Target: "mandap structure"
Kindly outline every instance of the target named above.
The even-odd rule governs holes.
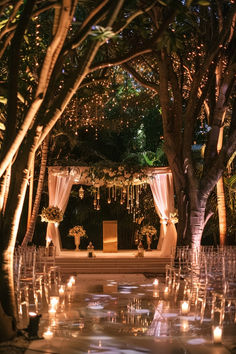
[[[94,185],[94,206],[99,209],[100,191],[100,187],[105,186],[108,190],[108,196],[115,198],[121,198],[121,203],[126,203],[131,212],[135,215],[135,211],[139,202],[139,191],[145,184],[149,183],[152,193],[155,207],[160,220],[160,234],[157,248],[158,252],[158,256],[163,257],[171,256],[176,246],[177,236],[175,225],[177,221],[175,214],[174,201],[174,191],[172,174],[169,167],[161,167],[145,168],[137,172],[132,173],[120,165],[115,171],[110,168],[96,169],[91,167],[75,166],[66,167],[58,166],[49,166],[48,171],[49,205],[58,207],[64,213],[67,206],[71,190],[73,184],[90,185]],[[61,254],[62,249],[59,229],[57,223],[48,223],[46,238],[47,245],[51,240],[56,247],[57,256]]]

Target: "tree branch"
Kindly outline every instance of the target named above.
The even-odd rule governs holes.
[[[125,63],[121,65],[123,66],[122,67],[133,76],[136,81],[142,85],[142,86],[154,91],[157,93],[158,93],[159,89],[157,84],[154,83],[149,81],[144,78],[132,67],[129,64]]]
[[[97,70],[104,68],[123,64],[139,56],[145,54],[153,52],[151,48],[144,48],[139,51],[135,51],[132,53],[130,53],[125,56],[118,58],[113,58],[107,61],[101,62],[93,66],[89,69],[89,73],[91,73]]]

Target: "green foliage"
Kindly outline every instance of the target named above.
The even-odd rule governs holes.
[[[229,201],[229,205],[232,212],[233,213],[235,212],[236,208],[236,174],[235,174],[232,176],[227,178],[227,177],[224,178],[224,182],[226,187],[228,191]]]
[[[236,205],[236,174],[230,177],[224,177],[224,185],[226,208],[227,231],[226,240],[226,244],[236,244],[236,215],[235,211]],[[216,245],[218,244],[219,240],[216,238],[219,233],[219,226],[217,202],[217,198],[216,189],[214,189],[209,198],[207,205],[207,211],[213,211],[214,213],[206,225],[203,235],[203,244],[211,242]]]
[[[150,166],[163,166],[162,158],[164,157],[164,152],[162,147],[158,147],[155,153],[150,151],[143,152],[143,154],[142,154],[147,165]]]
[[[113,37],[113,38],[115,37],[115,33],[113,32],[111,27],[107,27],[105,28],[101,26],[97,25],[98,26],[94,26],[94,27],[90,33],[91,36],[95,38],[94,39],[101,41],[106,41],[111,38]]]

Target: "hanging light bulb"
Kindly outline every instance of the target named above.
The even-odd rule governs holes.
[[[84,197],[84,190],[82,186],[81,186],[79,190],[79,195],[80,199],[83,199]]]

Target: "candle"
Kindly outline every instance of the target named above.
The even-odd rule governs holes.
[[[168,293],[169,293],[169,289],[167,285],[164,290],[164,297],[167,297]]]
[[[153,293],[153,297],[156,298],[160,295],[159,294],[158,291],[154,291]]]
[[[153,282],[154,287],[155,286],[158,286],[158,282],[159,283],[158,279],[155,279]]]
[[[72,285],[74,285],[69,281],[67,284],[68,289],[71,290],[72,289]]]
[[[49,340],[52,339],[53,335],[53,333],[50,329],[49,327],[47,331],[43,333],[43,336],[45,340]]]
[[[71,276],[69,280],[69,283],[72,283],[72,285],[75,284],[75,277],[73,276]]]
[[[213,327],[213,342],[217,344],[221,343],[222,341],[222,328],[219,326],[215,326],[217,327]]]
[[[62,296],[63,296],[65,291],[63,286],[62,285],[59,289],[59,295]]]
[[[50,303],[51,307],[54,307],[56,309],[58,305],[59,301],[59,298],[56,296],[51,296],[50,299]]]
[[[183,301],[181,304],[181,310],[182,314],[187,314],[189,311],[189,302],[187,301]]]

